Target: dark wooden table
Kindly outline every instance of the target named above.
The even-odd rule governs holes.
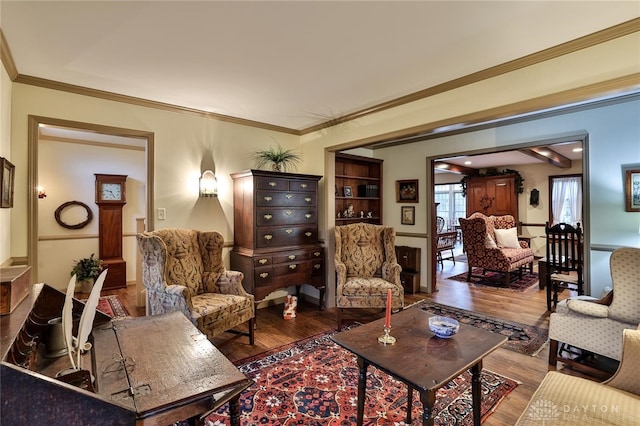
[[[94,350],[97,381],[99,385],[97,393],[126,406],[130,404],[136,410],[137,424],[164,425],[187,419],[192,423],[200,424],[204,415],[228,401],[230,405],[231,425],[239,425],[238,395],[253,382],[235,367],[180,311],[169,314],[116,320],[94,329]]]
[[[408,385],[408,403],[407,424],[411,423],[411,405],[413,389],[418,390],[424,408],[422,425],[433,425],[435,415],[432,411],[437,390],[468,369],[472,372],[472,388],[474,425],[480,425],[481,415],[481,382],[482,359],[501,345],[507,340],[504,336],[463,324],[456,335],[448,340],[435,337],[428,327],[428,318],[432,315],[417,307],[413,307],[393,315],[391,319],[391,335],[397,339],[395,345],[383,345],[376,340],[383,332],[384,318],[356,328],[336,334],[332,338],[336,343],[357,355],[357,360],[360,371],[358,385],[357,425],[363,425],[367,367],[371,365],[395,377]]]

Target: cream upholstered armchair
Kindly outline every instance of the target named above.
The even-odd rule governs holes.
[[[624,330],[621,336],[618,336],[619,344],[622,349],[621,362],[614,376],[601,383],[588,379],[554,371],[549,371],[532,397],[516,424],[518,426],[564,425],[571,426],[579,424],[597,425],[638,426],[640,407],[640,330]]]
[[[587,301],[584,297],[570,298],[559,302],[554,313],[550,314],[549,333],[550,345],[549,362],[550,368],[555,368],[558,361],[569,364],[574,362],[571,356],[563,356],[566,345],[592,353],[602,355],[617,360],[621,360],[623,329],[636,329],[640,323],[640,249],[625,247],[614,250],[610,258],[610,266],[613,288],[612,294],[605,303],[592,299]]]
[[[142,275],[147,294],[148,310],[152,316],[181,310],[209,339],[226,331],[248,335],[250,344],[254,344],[254,329],[255,307],[253,295],[246,292],[242,285],[243,273],[226,270],[222,261],[223,237],[218,231],[204,231],[171,228],[138,234],[137,239],[142,258]],[[243,323],[248,323],[248,332],[241,332],[233,329]]]
[[[477,211],[467,218],[459,218],[463,237],[463,248],[468,258],[468,266],[467,281],[471,280],[473,267],[480,268],[483,275],[487,270],[504,273],[504,285],[509,286],[512,271],[518,271],[520,278],[525,267],[532,269],[534,258],[533,252],[525,241],[518,241],[514,217],[510,215],[498,216],[487,216]]]
[[[357,223],[335,227],[335,265],[337,278],[336,299],[338,330],[342,327],[343,314],[347,309],[356,308],[385,308],[388,290],[392,291],[392,310],[402,309],[404,305],[404,292],[400,279],[401,266],[397,262],[395,251],[395,233],[394,228],[364,223]]]

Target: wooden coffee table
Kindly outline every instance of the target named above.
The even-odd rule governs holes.
[[[407,423],[411,424],[411,405],[413,390],[418,390],[424,408],[423,417],[423,425],[433,425],[435,415],[432,411],[437,390],[468,369],[472,372],[472,389],[474,424],[480,426],[481,416],[481,374],[483,358],[504,343],[508,339],[498,334],[463,324],[456,335],[449,339],[442,339],[435,337],[428,327],[428,318],[432,315],[416,306],[393,315],[391,321],[391,335],[397,339],[395,345],[385,345],[378,342],[377,337],[383,334],[384,318],[350,330],[338,333],[331,337],[335,342],[356,355],[359,368],[357,418],[357,425],[363,424],[367,369],[370,364],[387,373],[408,385],[408,404]]]

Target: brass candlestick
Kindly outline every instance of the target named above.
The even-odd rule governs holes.
[[[385,334],[379,337],[378,336],[378,341],[383,344],[387,345],[388,344],[393,345],[391,344],[395,344],[396,340],[396,338],[390,335],[391,326],[387,327],[386,325],[383,329]]]

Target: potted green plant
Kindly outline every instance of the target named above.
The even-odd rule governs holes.
[[[259,169],[270,164],[273,171],[284,172],[291,168],[295,168],[302,159],[300,154],[297,153],[290,149],[285,150],[279,144],[276,149],[272,147],[266,150],[258,151],[255,153],[254,158],[256,162],[256,165]]]
[[[77,282],[76,290],[80,285],[82,293],[90,293],[96,278],[99,276],[103,269],[103,264],[102,260],[96,257],[93,252],[90,257],[74,261],[74,265],[71,271],[70,276],[76,275],[76,284]]]

